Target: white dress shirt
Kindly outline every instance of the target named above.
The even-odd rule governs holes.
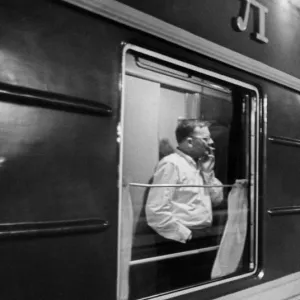
[[[149,192],[146,207],[146,215],[148,224],[160,235],[166,238],[180,242],[185,244],[191,233],[191,229],[200,229],[212,225],[212,205],[218,205],[223,199],[223,187],[217,187],[210,188],[196,187],[152,187]],[[194,160],[189,156],[178,150],[176,152],[165,157],[158,163],[153,179],[153,184],[171,184],[194,185],[221,185],[221,182],[214,177],[214,172],[208,173],[201,172],[201,170]]]

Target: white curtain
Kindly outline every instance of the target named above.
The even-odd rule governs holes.
[[[121,229],[120,252],[120,260],[119,281],[120,279],[119,288],[119,295],[118,300],[127,300],[129,293],[129,273],[131,257],[132,246],[133,232],[133,212],[132,205],[129,188],[129,185],[127,185],[123,187],[122,200],[122,206],[121,213],[122,211],[121,222]]]
[[[237,180],[228,197],[228,218],[218,251],[212,270],[211,277],[214,278],[225,276],[236,271],[239,265],[243,252],[245,244],[247,231],[248,202],[247,197],[247,180]]]

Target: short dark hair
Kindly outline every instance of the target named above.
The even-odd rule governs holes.
[[[202,121],[198,119],[181,119],[183,120],[179,120],[178,123],[175,133],[178,144],[182,142],[188,137],[190,137],[193,133],[195,128],[198,127],[202,128],[203,127],[209,127],[210,123],[206,121]]]

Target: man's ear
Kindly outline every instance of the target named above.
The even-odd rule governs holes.
[[[193,144],[193,139],[191,137],[187,137],[186,140],[187,144],[192,146]]]

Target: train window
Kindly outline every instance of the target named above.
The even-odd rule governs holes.
[[[129,46],[124,53],[123,90],[120,149],[120,202],[119,293],[129,293],[129,299],[139,299],[152,296],[170,297],[169,293],[186,293],[190,290],[200,289],[250,275],[255,271],[257,259],[257,165],[258,127],[256,107],[259,98],[256,88],[240,81],[134,46]]]

